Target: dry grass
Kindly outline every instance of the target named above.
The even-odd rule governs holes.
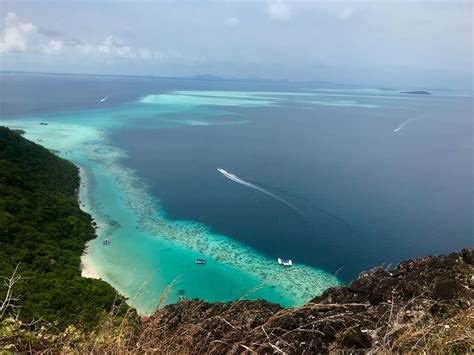
[[[137,316],[132,310],[128,309],[123,316],[120,305],[114,305],[112,310],[105,315],[97,329],[90,333],[83,333],[74,328],[68,328],[65,332],[48,337],[46,333],[28,345],[24,343],[15,351],[42,353],[132,354],[153,353],[167,354],[171,353],[192,354],[197,345],[194,335],[209,332],[208,341],[199,345],[201,353],[216,353],[216,349],[235,352],[260,353],[268,351],[281,354],[298,352],[287,339],[296,333],[304,334],[309,344],[312,338],[325,335],[315,325],[348,316],[345,310],[354,305],[308,305],[304,308],[328,307],[338,311],[330,316],[318,318],[292,329],[271,328],[272,321],[284,317],[291,317],[295,309],[285,309],[269,318],[266,323],[248,331],[239,337],[252,338],[254,333],[264,334],[264,338],[254,343],[227,342],[214,337],[231,332],[238,332],[240,325],[233,324],[231,320],[218,316],[221,325],[210,332],[206,320],[178,327],[176,332],[170,334],[165,324],[160,323],[160,313],[167,311],[158,310],[156,321],[142,326]],[[396,310],[392,308],[380,321],[377,328],[369,330],[373,340],[373,347],[365,351],[370,354],[414,353],[434,354],[457,353],[471,353],[474,348],[474,307],[462,310],[440,320],[416,312],[407,319],[407,313],[411,314],[406,305]],[[336,352],[344,351],[336,341],[330,350]],[[149,340],[140,344],[141,338]],[[0,343],[6,345],[5,337]],[[143,337],[147,332],[149,337]]]
[[[393,337],[392,341],[388,341],[373,348],[376,353],[387,352],[411,352],[431,354],[458,353],[470,353],[474,348],[474,308],[471,307],[466,310],[459,312],[454,315],[440,321],[436,321],[432,319],[424,320],[422,315],[409,323],[401,324],[395,322],[388,324],[387,330],[391,333],[399,335]]]
[[[428,316],[426,312],[422,311],[417,312],[407,310],[409,304],[420,299],[414,299],[395,312],[391,307],[389,317],[387,322],[379,326],[373,334],[374,338],[373,346],[369,353],[414,353],[435,354],[458,353],[471,353],[474,349],[474,307],[473,307],[450,314],[440,319]],[[428,303],[428,307],[433,306],[435,302],[433,301],[423,300]]]
[[[274,314],[261,312],[262,322],[254,326],[247,326],[247,314],[251,318],[258,314],[258,307],[254,308],[242,300],[266,285],[260,284],[248,292],[239,300],[227,306],[209,305],[195,301],[186,301],[175,307],[175,311],[159,308],[165,304],[178,281],[177,279],[167,286],[159,299],[157,311],[150,321],[142,323],[135,311],[124,304],[115,302],[111,310],[104,314],[98,328],[91,332],[85,332],[72,326],[61,332],[53,328],[28,330],[18,321],[13,318],[0,322],[0,355],[6,351],[26,353],[132,354],[155,353],[163,354],[230,353],[274,353],[283,354],[304,353],[315,344],[316,348],[338,353],[355,350],[344,345],[344,337],[353,332],[362,331],[371,339],[372,347],[363,351],[370,354],[415,353],[434,354],[457,353],[472,353],[474,346],[474,306],[464,310],[451,306],[444,316],[430,314],[432,306],[445,306],[426,295],[420,295],[403,304],[396,304],[394,300],[375,306],[365,303],[328,304],[310,303],[300,307],[277,310]],[[368,313],[380,315],[378,321],[368,321]],[[324,332],[334,326],[332,336]],[[13,329],[8,335],[4,329]],[[216,306],[210,314],[206,312]]]
[[[132,308],[127,308],[124,315],[122,315],[124,304],[114,305],[109,313],[106,314],[95,331],[87,335],[84,343],[78,345],[82,352],[86,352],[92,354],[101,354],[106,353],[119,354],[126,353],[132,350],[135,346],[140,329],[140,323],[138,317]],[[74,348],[70,350],[76,350]]]

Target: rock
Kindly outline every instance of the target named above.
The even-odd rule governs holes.
[[[467,300],[469,299],[461,298],[459,301],[460,307],[463,309],[469,309],[467,308],[471,307],[471,301]]]
[[[434,296],[436,300],[444,300],[442,301],[452,300],[458,298],[462,294],[463,288],[456,280],[445,278],[441,278],[434,281],[433,292]]]
[[[355,329],[351,329],[344,332],[341,339],[340,344],[342,348],[353,349],[367,349],[371,347],[372,343],[371,339],[368,334],[367,335],[368,330],[363,331],[359,328]]]
[[[464,261],[465,262],[472,265],[473,263],[474,265],[474,249],[472,248],[468,249],[462,249],[462,257]]]
[[[473,280],[472,249],[466,249],[461,252],[443,256],[430,256],[401,262],[393,271],[377,268],[363,273],[347,286],[331,287],[304,306],[286,309],[265,301],[240,301],[210,304],[199,300],[184,299],[175,304],[169,305],[158,311],[145,324],[138,341],[143,349],[165,349],[169,353],[215,354],[228,353],[248,353],[269,354],[282,351],[289,354],[314,353],[327,353],[343,349],[355,353],[367,352],[372,346],[390,341],[398,346],[392,350],[397,353],[411,352],[414,342],[407,342],[407,349],[394,340],[403,338],[407,331],[412,332],[412,328],[425,324],[438,324],[445,328],[447,318],[463,310],[469,311],[472,303],[474,289],[472,285]],[[460,353],[468,352],[466,348],[461,348]],[[390,338],[381,338],[390,333]]]

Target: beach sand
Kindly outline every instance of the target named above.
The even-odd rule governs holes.
[[[80,206],[81,210],[91,215],[95,223],[95,231],[97,236],[100,237],[101,230],[101,226],[102,222],[99,221],[99,217],[94,215],[89,194],[90,193],[89,188],[88,174],[85,168],[78,166],[79,170],[80,178],[80,183],[78,197],[78,202]],[[91,256],[89,252],[89,242],[88,242],[81,257],[81,276],[88,278],[101,279],[101,275],[100,268],[96,264]]]

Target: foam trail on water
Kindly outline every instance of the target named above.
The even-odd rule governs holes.
[[[217,172],[218,171],[227,178],[237,183],[251,188],[261,192],[279,201],[287,206],[296,212],[301,215],[303,215],[303,213],[298,209],[290,203],[282,198],[256,185],[240,178],[234,174],[230,173],[225,170],[221,168],[217,168]]]
[[[109,94],[107,95],[98,101],[102,102],[106,101],[108,98],[109,96],[110,98],[111,94]]]
[[[405,128],[407,125],[412,123],[415,121],[421,120],[425,118],[426,116],[426,114],[423,114],[418,117],[412,118],[410,118],[400,123],[399,126],[392,132],[398,132]]]
[[[392,132],[398,132],[404,128],[411,120],[412,122],[412,119],[407,119],[409,120],[406,120],[400,123],[399,126]]]

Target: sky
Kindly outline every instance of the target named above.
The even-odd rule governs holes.
[[[207,74],[231,78],[262,78],[295,80],[299,81],[318,80],[367,86],[472,89],[474,65],[473,60],[473,1],[457,0],[383,0],[363,1],[315,0],[299,1],[295,0],[185,1],[136,0],[132,1],[110,0],[37,0],[33,1],[11,0],[0,0],[0,70],[167,76],[186,76]]]

